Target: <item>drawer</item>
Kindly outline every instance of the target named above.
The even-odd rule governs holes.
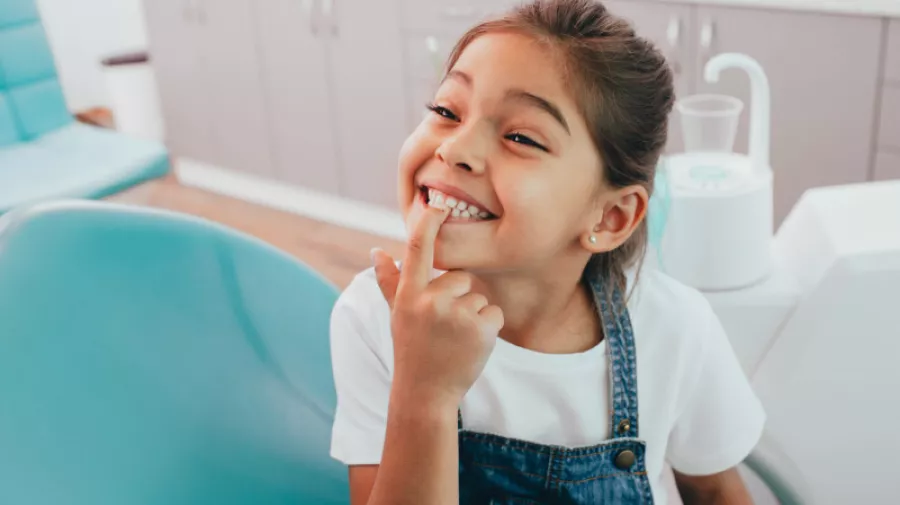
[[[521,2],[518,0],[403,0],[402,11],[403,28],[407,33],[427,34],[443,34],[455,39],[462,35],[467,29],[485,19],[501,14]]]
[[[895,85],[891,84],[884,85],[880,115],[879,140],[878,142],[879,146],[900,149],[900,83]]]
[[[873,176],[873,180],[900,180],[900,150],[893,152],[880,152],[876,154],[874,171]]]
[[[900,19],[895,19],[891,21],[889,28],[888,43],[886,54],[885,71],[885,79],[890,82],[900,84]]]

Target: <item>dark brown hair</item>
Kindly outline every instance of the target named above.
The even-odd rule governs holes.
[[[610,13],[601,2],[594,0],[534,0],[516,8],[503,17],[481,23],[468,30],[457,43],[448,59],[447,70],[452,69],[464,49],[477,37],[491,32],[514,32],[526,34],[561,54],[561,67],[586,122],[603,164],[603,176],[610,185],[617,188],[638,184],[643,185],[652,194],[656,165],[667,140],[668,118],[675,99],[672,73],[663,55],[647,40],[638,36],[628,22]],[[626,283],[624,270],[644,258],[648,238],[646,218],[631,237],[617,249],[593,257],[587,269],[624,290]]]

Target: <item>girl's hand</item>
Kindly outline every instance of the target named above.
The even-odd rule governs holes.
[[[422,214],[409,241],[401,272],[388,254],[379,250],[373,252],[377,282],[391,309],[391,324],[394,347],[394,382],[392,394],[398,393],[417,402],[438,402],[455,410],[465,394],[480,375],[494,346],[497,335],[503,324],[503,316],[499,307],[490,305],[484,296],[472,292],[472,277],[463,271],[452,271],[430,281],[434,258],[434,244],[439,230],[448,215],[448,211],[428,207]]]

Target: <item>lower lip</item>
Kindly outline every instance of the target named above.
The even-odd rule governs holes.
[[[451,215],[445,220],[444,224],[467,224],[465,225],[486,223],[491,221],[494,219],[484,219],[474,220],[469,218],[455,217]],[[419,202],[423,207],[427,208],[431,207],[427,203],[425,194],[420,191],[419,194]]]

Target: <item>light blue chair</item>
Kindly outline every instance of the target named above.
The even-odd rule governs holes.
[[[328,324],[338,290],[300,262],[257,240],[193,217],[99,202],[77,201],[45,203],[17,209],[0,217],[0,504],[57,505],[261,505],[279,504],[346,505],[349,500],[345,467],[328,456],[335,396],[330,365]]]
[[[34,0],[0,0],[0,215],[15,206],[38,201],[62,198],[99,198],[147,180],[165,175],[170,169],[167,151],[161,144],[74,122],[68,110],[57,78],[54,60],[46,39]]]

